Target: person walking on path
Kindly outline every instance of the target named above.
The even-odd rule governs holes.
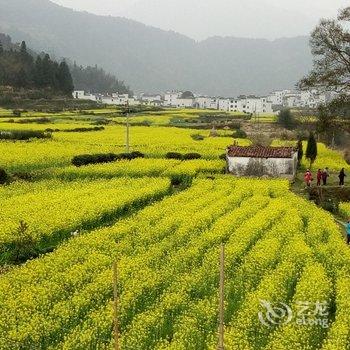
[[[317,186],[321,186],[321,182],[323,173],[322,173],[321,169],[318,169],[317,176]]]
[[[345,225],[346,227],[347,237],[347,243],[349,246],[350,242],[350,217]]]
[[[328,167],[327,167],[323,170],[322,175],[323,185],[326,186],[327,184],[327,180],[330,175]]]
[[[344,186],[344,181],[346,176],[345,171],[345,170],[343,167],[340,172],[338,178],[339,176],[339,186]]]
[[[308,169],[304,175],[304,180],[306,184],[307,187],[311,187],[311,181],[313,180],[312,175],[312,174],[309,169]]]

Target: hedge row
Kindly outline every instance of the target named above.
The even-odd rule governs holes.
[[[92,164],[105,163],[112,162],[120,160],[131,160],[137,158],[144,158],[144,154],[140,152],[136,151],[129,153],[113,154],[115,153],[99,154],[85,154],[76,156],[72,159],[71,163],[77,167]]]
[[[0,139],[7,140],[28,140],[33,138],[44,139],[50,138],[52,137],[51,133],[45,132],[46,131],[25,130],[0,130]]]
[[[202,156],[198,153],[191,153],[183,154],[175,152],[168,152],[165,157],[168,159],[176,159],[183,160],[200,159]]]
[[[53,129],[49,128],[44,131],[51,132],[61,132],[59,131],[66,132],[87,132],[98,131],[102,131],[106,129],[102,126],[98,127],[84,127],[69,129],[64,130],[58,129]]]

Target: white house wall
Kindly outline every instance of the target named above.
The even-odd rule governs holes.
[[[297,152],[292,158],[260,158],[238,157],[227,157],[228,167],[229,172],[235,175],[240,176],[244,176],[249,162],[252,160],[258,162],[270,170],[266,174],[267,176],[292,178],[295,176],[297,167]]]

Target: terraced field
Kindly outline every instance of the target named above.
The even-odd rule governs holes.
[[[118,298],[119,350],[194,350],[217,349],[219,309],[219,253],[221,245],[225,246],[224,321],[225,349],[240,350],[346,350],[350,348],[350,252],[344,241],[344,237],[333,216],[291,192],[287,180],[238,179],[223,173],[225,162],[218,157],[233,140],[229,137],[208,137],[208,131],[155,126],[132,126],[131,139],[133,149],[144,152],[147,158],[75,167],[70,164],[73,156],[84,153],[121,152],[125,149],[125,128],[121,125],[106,125],[105,130],[90,132],[54,132],[52,140],[0,141],[0,165],[12,174],[12,182],[0,187],[0,349],[12,350],[33,349],[114,349],[113,264],[117,263],[118,275],[116,286]],[[164,159],[166,152],[200,152],[202,159],[190,160]],[[342,159],[320,146],[320,165],[334,159],[334,170],[343,165]],[[91,119],[78,118],[65,123],[61,120],[44,126],[90,126]],[[348,203],[340,206],[344,217],[349,214]],[[204,136],[204,140],[197,141],[191,136],[194,132]],[[250,140],[237,140],[242,144],[248,144]],[[26,123],[23,129],[31,129]]]

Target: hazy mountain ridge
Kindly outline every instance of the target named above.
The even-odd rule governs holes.
[[[263,39],[249,39],[226,37],[214,37],[198,42],[183,35],[147,26],[138,22],[118,17],[105,17],[63,8],[46,0],[6,0],[0,0],[0,30],[9,34],[16,40],[25,39],[32,48],[52,52],[57,56],[66,57],[86,65],[97,64],[121,78],[136,91],[160,91],[170,89],[190,89],[208,94],[233,96],[242,93],[256,93],[263,94],[273,89],[292,87],[299,78],[306,73],[311,66],[311,56],[309,50],[307,37],[288,38],[271,41]]]
[[[268,38],[274,38],[277,32],[281,36],[290,36],[308,33],[315,23],[314,23],[310,12],[299,11],[297,6],[287,10],[277,6],[268,0],[213,0],[199,1],[194,0],[190,1],[186,0],[167,1],[161,0],[138,0],[130,5],[127,9],[121,12],[128,18],[132,18],[143,23],[151,24],[164,29],[171,28],[181,33],[184,33],[198,40],[202,40],[215,34],[222,36],[232,33],[236,36],[243,36],[251,38],[256,37],[258,32],[259,37]]]

